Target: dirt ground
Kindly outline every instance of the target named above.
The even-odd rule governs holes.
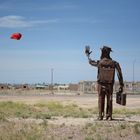
[[[86,107],[90,108],[93,107],[97,107],[98,103],[98,98],[97,94],[93,94],[77,95],[77,93],[54,93],[53,95],[48,93],[49,92],[35,91],[30,91],[28,95],[28,91],[24,92],[26,91],[22,92],[20,91],[21,94],[14,94],[14,92],[0,91],[0,101],[6,101],[21,102],[29,104],[34,104],[40,102],[57,101],[59,101],[65,104],[74,103],[80,106],[81,107]],[[140,94],[138,95],[127,95],[127,99],[126,106],[121,106],[117,104],[116,103],[116,98],[114,93],[113,98],[113,107],[118,108],[118,107],[121,108],[139,108],[140,106]]]
[[[49,128],[46,136],[48,136],[47,139],[51,139],[53,138],[54,140],[63,139],[84,140],[93,140],[93,133],[90,138],[89,136],[92,131],[94,124],[101,125],[105,124],[104,125],[107,130],[110,131],[109,127],[110,128],[115,130],[117,125],[122,127],[123,130],[124,131],[123,127],[128,125],[128,124],[140,122],[140,115],[136,115],[129,117],[123,116],[115,118],[114,119],[113,121],[109,121],[103,120],[102,122],[97,120],[97,116],[95,116],[91,118],[70,118],[72,117],[66,118],[60,116],[58,117],[52,117],[51,119],[47,120],[47,124],[50,124],[56,126],[52,128],[50,126]],[[18,94],[3,92],[1,93],[0,94],[0,101],[5,101],[22,102],[28,104],[35,104],[41,102],[55,101],[59,101],[64,104],[69,104],[73,103],[78,105],[79,107],[90,108],[94,107],[93,108],[98,106],[98,98],[97,94],[91,95],[92,94],[83,95],[79,95],[72,93],[60,93],[50,94],[46,92],[35,92],[35,94]],[[113,99],[113,107],[116,108],[126,108],[131,109],[140,108],[140,95],[127,95],[127,102],[126,106],[121,106],[117,104],[116,103],[116,99],[114,94]],[[107,138],[111,140],[113,139],[116,140],[129,140],[127,139],[134,140],[139,140],[139,133],[138,135],[134,135],[133,131],[128,132],[128,129],[127,132],[123,132],[123,134],[120,130],[119,135],[112,132],[110,136],[109,133],[111,132],[104,132]],[[26,123],[27,124],[31,123],[40,124],[44,123],[42,119],[34,119],[30,118],[26,119],[16,118],[9,118],[9,121],[18,124]],[[95,139],[100,139],[102,140],[97,134]],[[87,130],[83,134],[83,128]],[[102,126],[98,128],[102,129]],[[130,133],[130,135],[127,134]],[[89,133],[88,135],[86,134]]]
[[[0,101],[5,101],[22,102],[28,104],[33,104],[31,105],[41,102],[45,102],[43,103],[50,101],[58,101],[64,104],[76,104],[80,107],[89,108],[94,108],[98,106],[98,98],[97,94],[91,94],[79,95],[72,93],[74,94],[68,93],[60,93],[50,94],[43,92],[37,92],[39,93],[31,94],[23,94],[19,95],[15,94],[0,94]],[[140,108],[140,95],[127,95],[127,99],[126,106],[122,106],[116,103],[116,98],[114,94],[113,96],[113,108],[118,108],[122,109],[126,108],[129,109],[133,109]],[[52,121],[49,122],[56,123],[66,123],[70,124],[74,122],[74,124],[77,124],[79,121],[79,125],[82,122],[95,121],[96,117],[93,119],[86,119],[82,118],[77,120],[72,119],[69,119],[69,122],[66,118],[62,118],[61,117],[57,118],[56,120],[56,118]],[[138,116],[134,116],[130,118],[125,118],[125,120],[133,121],[138,120],[136,121],[140,121],[140,115]]]

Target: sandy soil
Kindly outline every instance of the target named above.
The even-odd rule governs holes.
[[[0,101],[4,101],[23,102],[29,104],[34,104],[40,102],[57,101],[59,101],[65,104],[74,103],[80,106],[81,107],[86,107],[90,108],[93,107],[97,107],[98,103],[98,98],[97,94],[91,95],[79,95],[68,93],[70,94],[65,95],[65,93],[57,94],[52,95],[47,93],[45,94],[44,92],[43,94],[38,92],[39,93],[33,94],[23,94],[19,95],[15,94],[0,94]],[[140,106],[140,95],[127,95],[127,101],[126,106],[123,106],[116,104],[116,99],[114,94],[113,96],[113,106],[116,108],[134,108],[139,108]]]

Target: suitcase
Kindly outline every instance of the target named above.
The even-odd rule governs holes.
[[[116,103],[124,106],[126,105],[126,93],[117,92],[116,95]]]

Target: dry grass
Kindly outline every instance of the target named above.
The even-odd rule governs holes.
[[[13,102],[9,101],[7,102],[0,102],[0,139],[3,140],[66,140],[70,139],[77,140],[117,140],[121,139],[126,140],[131,139],[135,140],[139,140],[140,134],[140,122],[132,121],[120,120],[108,121],[98,121],[93,117],[97,116],[97,112],[98,112],[97,108],[87,108],[80,107],[76,104],[64,104],[58,101],[39,102],[35,104],[31,105],[23,103],[17,102]],[[140,112],[140,108],[134,109],[128,109],[124,108],[120,109],[116,108],[114,111],[114,116],[121,116],[130,117],[135,115],[139,116]],[[91,122],[90,118],[94,118]],[[57,117],[60,118],[57,121]],[[67,122],[72,121],[69,123]]]
[[[64,123],[60,125],[54,124],[49,124],[47,120],[43,120],[41,123],[29,122],[31,123],[24,121],[16,121],[18,122],[4,121],[0,122],[0,139],[3,140],[66,140],[70,139],[75,140],[120,140],[129,140],[127,139],[134,140],[139,140],[140,134],[140,123],[136,123],[116,122],[102,122],[86,123],[83,125],[68,125]]]

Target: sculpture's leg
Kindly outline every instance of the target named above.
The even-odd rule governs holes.
[[[104,115],[104,111],[105,99],[105,93],[101,85],[99,85],[98,90],[98,102],[99,116],[99,120],[103,120]]]
[[[106,117],[107,121],[110,117],[110,120],[112,120],[112,116],[113,104],[112,105],[113,101],[113,99],[112,95],[113,97],[112,92],[113,92],[112,88],[113,90],[112,86],[109,86],[106,94],[107,96],[107,100],[106,113]]]

